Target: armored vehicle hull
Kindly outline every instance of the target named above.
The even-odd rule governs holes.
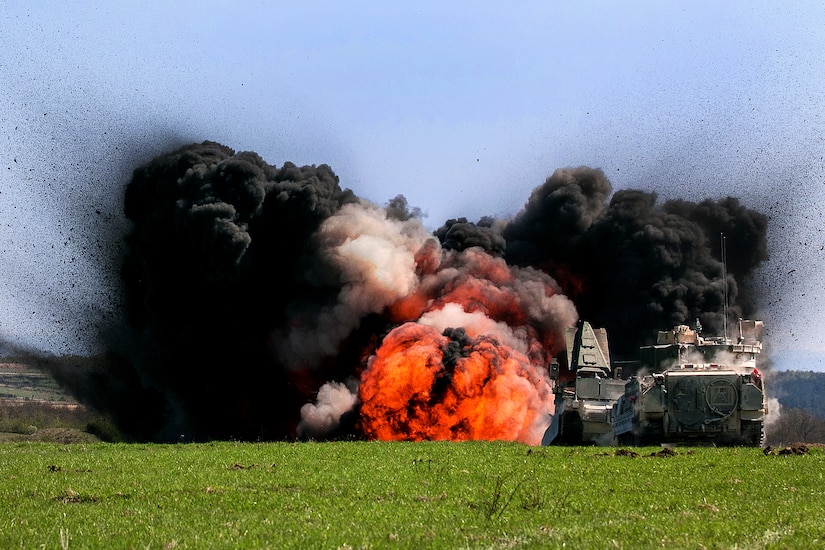
[[[761,321],[744,321],[739,322],[739,337],[735,343],[726,337],[704,338],[700,336],[701,326],[694,331],[683,325],[659,334],[658,345],[641,348],[642,374],[630,378],[625,387],[625,393],[614,403],[611,419],[614,434],[620,444],[649,444],[672,443],[760,446],[764,437],[764,420],[767,413],[767,402],[762,378],[756,366],[756,359],[761,350]]]

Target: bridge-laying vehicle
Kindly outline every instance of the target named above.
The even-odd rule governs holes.
[[[624,395],[626,381],[619,379],[611,364],[606,329],[594,329],[587,321],[579,321],[576,328],[568,327],[565,333],[568,371],[574,374],[573,380],[559,380],[558,364],[551,365],[551,378],[555,378],[555,410],[550,426],[543,437],[542,445],[557,444],[579,445],[584,444],[609,444],[613,439],[612,427],[610,421],[612,410],[619,397]]]

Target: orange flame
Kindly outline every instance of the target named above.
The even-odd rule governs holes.
[[[470,341],[451,368],[445,364],[445,349],[451,340],[433,328],[409,322],[390,332],[363,375],[360,390],[362,428],[366,436],[383,440],[510,440],[538,445],[549,422],[553,399],[546,373],[532,365],[525,355],[485,337]]]

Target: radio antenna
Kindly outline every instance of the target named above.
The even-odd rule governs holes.
[[[728,286],[726,264],[726,242],[724,233],[720,233],[721,245],[721,249],[722,271],[724,287],[723,312],[723,322],[725,342],[728,338],[728,330],[727,326],[728,322],[727,316],[728,302]]]

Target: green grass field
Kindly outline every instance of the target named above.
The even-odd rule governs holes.
[[[678,448],[674,456],[648,456],[659,449],[636,449],[640,456],[625,456],[611,448],[533,448],[511,443],[231,443],[165,445],[104,443],[65,445],[51,443],[11,442],[0,444],[0,548],[483,548],[514,547],[555,548],[825,548],[825,454],[819,447],[799,456],[767,456],[758,448]]]

